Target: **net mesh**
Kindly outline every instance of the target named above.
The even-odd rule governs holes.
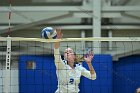
[[[92,64],[96,72],[97,76],[96,80],[91,80],[84,77],[81,77],[80,83],[79,85],[80,93],[120,93],[129,91],[132,93],[140,84],[139,78],[140,76],[139,74],[136,74],[140,72],[140,70],[139,66],[140,66],[139,60],[140,46],[140,38],[133,38],[74,38],[68,39],[68,38],[60,40],[50,40],[31,38],[11,38],[11,48],[10,69],[10,73],[7,73],[6,65],[7,43],[7,38],[1,38],[0,43],[0,93],[5,93],[5,88],[9,87],[8,93],[54,93],[57,89],[58,81],[57,83],[56,68],[54,62],[54,53],[53,46],[54,42],[56,42],[61,41],[60,46],[60,50],[61,56],[63,56],[64,50],[69,47],[71,47],[77,55],[79,59],[83,57],[83,55],[87,53],[89,49],[93,51],[94,53],[94,58],[92,62]],[[82,60],[84,62],[80,63],[87,69],[88,69],[87,63]],[[96,43],[100,43],[101,46],[95,46],[94,42]],[[101,51],[95,51],[96,49]],[[9,78],[10,82],[7,82]],[[131,90],[128,89],[129,86]]]

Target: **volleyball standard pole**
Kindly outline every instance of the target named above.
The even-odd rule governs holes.
[[[11,37],[7,37],[7,46],[6,59],[6,64],[5,71],[4,75],[5,73],[4,82],[4,88],[3,86],[4,90],[4,93],[10,93],[10,75],[11,65],[10,67],[11,61]]]

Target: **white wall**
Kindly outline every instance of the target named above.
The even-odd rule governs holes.
[[[11,74],[10,78],[10,82],[9,82],[11,86],[10,87],[10,93],[19,93],[19,88],[18,75],[18,70],[10,70]],[[0,70],[0,93],[3,93],[4,92],[3,88],[4,82],[4,78],[5,70]]]

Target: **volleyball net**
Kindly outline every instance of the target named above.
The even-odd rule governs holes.
[[[57,84],[56,69],[54,64],[53,49],[53,44],[56,42],[60,42],[60,52],[62,56],[64,51],[67,47],[71,47],[78,56],[81,57],[86,54],[89,49],[94,52],[94,58],[92,63],[95,70],[97,74],[97,79],[93,81],[82,77],[79,87],[80,89],[80,93],[113,93],[117,93],[118,91],[116,86],[120,86],[123,91],[126,92],[130,90],[125,87],[130,87],[134,89],[140,84],[139,78],[140,76],[137,74],[140,70],[139,65],[140,65],[139,61],[140,47],[140,37],[124,37],[100,38],[74,38],[52,39],[29,38],[11,37],[0,37],[0,93],[54,93],[57,88]],[[80,63],[87,69],[88,68],[85,62]]]

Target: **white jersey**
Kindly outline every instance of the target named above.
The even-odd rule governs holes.
[[[86,70],[82,65],[78,64],[77,63],[74,69],[72,69],[68,64],[67,66],[67,62],[64,62],[61,58],[59,51],[59,49],[54,49],[55,64],[56,66],[57,71],[56,71],[58,79],[58,88],[55,93],[77,93],[79,92],[79,88],[78,86],[80,82],[80,78],[82,75],[88,78],[93,80],[96,79],[96,73],[92,75],[91,76],[90,71]]]

